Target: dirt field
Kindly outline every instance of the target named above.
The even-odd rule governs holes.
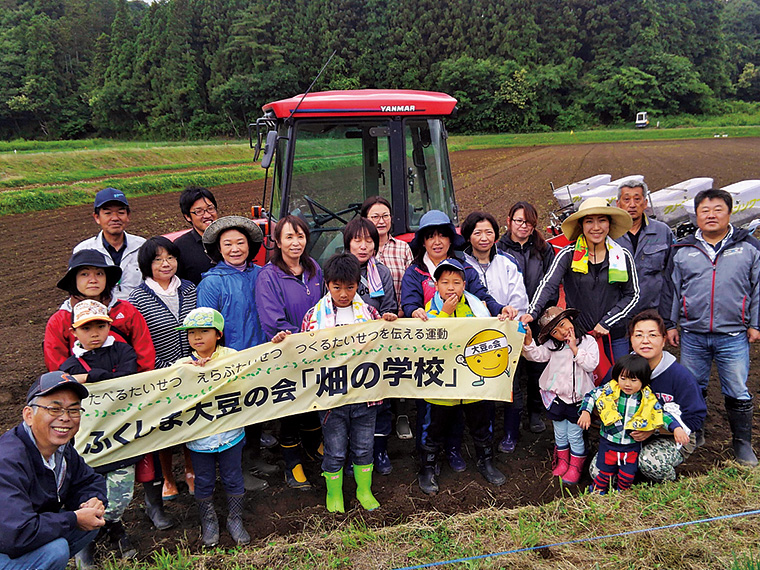
[[[462,216],[476,208],[490,211],[503,223],[510,204],[520,199],[535,203],[544,219],[554,206],[549,182],[558,186],[601,173],[610,173],[614,179],[629,174],[644,174],[652,191],[692,177],[713,176],[716,187],[741,180],[759,178],[760,139],[712,139],[698,141],[657,142],[523,148],[457,152],[452,157],[455,186]],[[472,459],[467,472],[455,475],[445,465],[440,478],[442,493],[430,499],[417,489],[413,443],[392,439],[389,447],[395,470],[389,477],[377,477],[373,489],[383,508],[368,514],[355,510],[343,516],[329,517],[323,506],[324,488],[317,463],[306,464],[306,470],[318,490],[306,493],[287,489],[279,476],[271,478],[269,490],[247,496],[246,523],[255,543],[270,535],[298,532],[311,517],[322,518],[327,529],[344,524],[346,518],[361,516],[370,526],[392,525],[418,510],[435,509],[445,513],[468,512],[487,505],[511,507],[548,501],[560,495],[559,487],[550,474],[551,428],[539,436],[524,431],[517,452],[510,456],[500,455],[498,465],[509,477],[503,488],[490,488],[476,472]],[[45,322],[65,298],[54,286],[64,272],[73,245],[96,231],[89,206],[0,218],[0,313],[5,349],[0,356],[0,430],[8,429],[18,421],[24,396],[31,379],[44,371],[41,347]],[[140,490],[125,519],[142,554],[158,546],[172,547],[182,540],[194,549],[198,547],[197,510],[187,493],[168,504],[168,511],[181,522],[175,530],[154,532],[139,509]],[[729,431],[717,382],[712,382],[709,396],[708,441],[680,470],[681,474],[700,473],[730,455]],[[176,194],[131,199],[133,213],[129,231],[146,237],[183,228]],[[235,185],[214,189],[223,214],[246,214],[254,197],[262,196],[259,183]],[[755,395],[760,385],[757,369],[752,367],[750,390]],[[348,500],[353,490],[350,482],[345,493]],[[222,545],[229,545],[229,539],[223,532]],[[759,433],[760,419],[755,420],[755,432]],[[279,457],[265,452],[273,461]]]

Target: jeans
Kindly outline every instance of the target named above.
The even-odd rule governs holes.
[[[749,343],[745,332],[734,336],[723,333],[695,333],[684,330],[681,335],[681,362],[694,376],[704,393],[707,389],[712,361],[716,363],[723,395],[740,400],[747,400],[751,399],[747,386],[747,381],[749,369]]]
[[[365,403],[349,404],[318,412],[322,425],[324,445],[324,455],[322,463],[322,470],[327,473],[337,473],[345,464],[350,445],[351,459],[354,465],[362,466],[372,464],[374,459],[373,455],[375,426],[377,410],[378,406],[369,406]]]
[[[220,477],[227,495],[244,495],[244,483],[242,467],[242,453],[246,439],[243,439],[235,445],[221,452],[202,453],[190,450],[190,454],[195,474],[195,497],[199,500],[211,497],[214,491],[216,479],[216,466],[218,461]]]
[[[67,565],[69,558],[81,550],[98,535],[99,529],[91,531],[86,531],[76,528],[65,537],[59,538],[19,557],[11,559],[5,554],[0,553],[0,570],[64,570]]]
[[[376,418],[375,435],[377,437],[389,437],[392,431],[392,412],[390,400],[386,399],[378,407]]]
[[[568,420],[552,420],[555,439],[555,443],[558,449],[565,449],[569,447],[573,455],[582,456],[586,455],[583,429]]]

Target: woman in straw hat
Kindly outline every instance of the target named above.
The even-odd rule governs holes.
[[[240,351],[270,340],[265,337],[261,324],[255,294],[256,282],[262,268],[252,263],[262,243],[263,233],[253,220],[239,216],[227,216],[218,219],[206,228],[202,237],[202,241],[207,254],[217,264],[204,274],[197,288],[197,306],[213,308],[221,313],[225,322],[225,346]],[[257,459],[261,434],[261,424],[246,427],[246,436],[251,456]],[[244,472],[245,488],[250,491],[264,490],[269,484],[248,472]]]
[[[535,293],[526,315],[520,318],[525,322],[530,322],[538,317],[558,292],[561,283],[564,287],[567,305],[578,309],[577,325],[597,338],[609,335],[611,343],[603,343],[607,356],[617,357],[630,352],[626,332],[627,323],[639,299],[639,284],[633,259],[630,253],[613,240],[625,234],[632,226],[632,220],[627,211],[608,205],[606,199],[593,197],[583,202],[578,210],[562,223],[562,232],[571,243],[560,251]]]

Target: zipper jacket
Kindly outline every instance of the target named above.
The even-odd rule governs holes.
[[[489,265],[484,269],[476,258],[471,255],[471,246],[464,253],[465,261],[477,272],[481,282],[495,300],[504,305],[509,305],[518,310],[519,314],[525,314],[529,302],[525,288],[522,272],[516,260],[510,255],[499,250],[494,246],[491,252]]]
[[[607,255],[596,272],[589,263],[589,272],[585,274],[571,270],[571,265],[576,243],[571,243],[558,253],[548,272],[539,286],[527,311],[536,321],[549,305],[549,301],[557,296],[560,284],[564,286],[567,307],[578,309],[580,313],[577,318],[577,324],[583,331],[591,331],[599,323],[610,332],[611,339],[625,338],[628,320],[634,315],[633,311],[639,300],[639,285],[633,258],[628,250],[623,248],[629,280],[618,283],[608,283],[609,257]]]
[[[637,248],[634,253],[632,242],[627,232],[615,241],[632,253],[636,267],[640,290],[640,301],[632,314],[636,314],[646,309],[654,309],[658,311],[666,322],[667,329],[674,328],[674,323],[670,322],[670,304],[663,304],[662,300],[666,297],[663,293],[669,285],[669,274],[667,268],[672,245],[675,241],[671,229],[664,223],[650,219],[645,215],[640,231]]]
[[[713,333],[734,334],[746,332],[747,328],[760,328],[760,243],[747,230],[735,228],[712,259],[704,244],[692,235],[673,245],[671,260],[673,286],[671,308],[671,320],[680,324],[682,329],[694,333]]]

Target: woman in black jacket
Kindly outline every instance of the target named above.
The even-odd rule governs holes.
[[[534,205],[522,201],[514,204],[509,211],[505,233],[497,243],[497,247],[510,254],[517,260],[522,272],[528,298],[532,299],[540,282],[548,271],[554,259],[554,251],[551,245],[547,243],[540,232],[536,230],[538,222],[538,215]],[[527,405],[529,428],[533,433],[541,433],[546,429],[542,416],[544,408],[539,391],[538,380],[546,365],[545,363],[529,362],[521,356],[517,371],[517,381],[521,384],[525,383],[527,388]],[[500,451],[509,453],[515,449],[520,417],[514,418],[509,407],[505,410],[505,435],[499,445]],[[532,322],[533,334],[537,335],[539,331],[536,324]],[[556,304],[556,297],[550,304]]]

